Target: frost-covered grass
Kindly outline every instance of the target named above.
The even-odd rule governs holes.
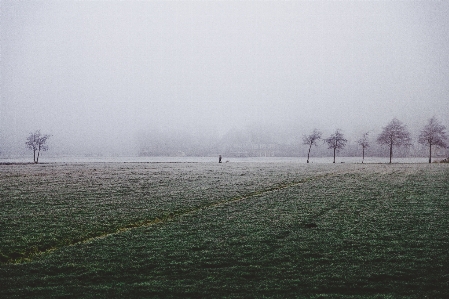
[[[3,262],[0,266],[0,296],[57,297],[61,296],[106,297],[293,297],[398,298],[449,297],[449,167],[443,164],[397,165],[311,165],[283,163],[239,163],[217,164],[208,163],[142,164],[105,163],[101,164],[0,165],[0,237]]]
[[[292,182],[308,175],[306,169],[297,165],[249,164],[187,163],[154,163],[146,164],[124,163],[100,163],[96,164],[76,164],[6,165],[0,166],[0,208],[0,262],[19,260],[30,256],[35,253],[71,244],[126,228],[140,225],[213,204]],[[327,171],[326,167],[320,166],[315,171],[322,172]]]

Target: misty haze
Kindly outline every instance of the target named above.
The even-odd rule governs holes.
[[[433,115],[444,125],[448,125],[449,60],[447,53],[449,46],[449,4],[437,1],[344,1],[230,2],[64,1],[6,1],[1,2],[1,56],[0,155],[4,157],[32,156],[25,146],[26,136],[37,130],[52,136],[48,141],[49,150],[41,157],[70,156],[219,156],[307,156],[308,146],[302,143],[303,136],[318,128],[326,138],[339,128],[349,142],[340,156],[360,155],[361,149],[356,142],[367,131],[372,145],[365,154],[375,156],[388,156],[388,150],[377,148],[375,138],[393,117],[407,125],[414,145],[407,153],[412,156],[426,156],[426,149],[417,143],[418,133]],[[333,155],[321,141],[311,152],[312,156]]]
[[[0,298],[449,298],[449,1],[176,1],[88,0],[34,1],[0,0]]]

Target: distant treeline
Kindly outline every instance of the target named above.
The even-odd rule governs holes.
[[[202,157],[206,156],[243,157],[332,157],[336,152],[337,156],[354,157],[387,157],[426,157],[431,161],[431,155],[436,158],[449,158],[448,138],[446,132],[446,128],[433,116],[425,127],[410,132],[404,124],[395,118],[389,124],[378,131],[361,132],[359,136],[354,134],[347,136],[344,131],[338,129],[331,134],[324,134],[317,128],[311,130],[290,128],[284,129],[273,126],[264,126],[256,125],[230,130],[223,134],[215,134],[184,130],[160,131],[151,128],[147,131],[142,131],[133,137],[127,136],[127,141],[113,147],[104,143],[97,144],[90,142],[79,144],[73,142],[69,143],[60,136],[43,134],[42,138],[52,136],[48,145],[46,140],[41,144],[35,142],[36,138],[32,138],[39,130],[27,136],[23,136],[23,140],[15,138],[19,143],[12,146],[4,142],[0,143],[0,157],[27,156],[32,149],[35,163],[37,162],[40,152],[50,149],[50,155],[59,156],[68,156],[72,155],[85,156],[183,156]],[[391,134],[392,143],[388,142]]]
[[[276,132],[255,127],[250,127],[241,129],[232,129],[222,136],[218,137],[200,137],[184,133],[144,133],[139,136],[139,156],[211,156],[220,154],[229,157],[302,157],[307,156],[309,146],[303,142],[301,134],[293,136],[283,135]],[[423,157],[428,156],[428,147],[418,142],[418,137],[414,137],[408,145],[394,148],[394,157]],[[389,157],[389,146],[381,145],[377,142],[378,134],[371,132],[368,136],[367,141],[369,145],[365,150],[365,157]],[[362,147],[359,140],[363,136],[355,136],[351,140],[349,136],[345,147],[338,150],[338,156],[354,157],[362,155]],[[332,156],[333,152],[323,140],[328,137],[323,135],[313,148],[310,157],[325,157]],[[449,150],[445,147],[435,146],[432,150],[433,157],[449,157]],[[419,136],[419,131],[414,135]]]
[[[222,138],[218,140],[202,139],[187,136],[179,137],[171,137],[153,136],[145,140],[141,140],[139,150],[139,156],[211,156],[221,154],[225,156],[232,157],[303,157],[307,156],[307,146],[299,142],[292,143],[272,142],[253,142],[250,140],[240,140],[240,138]],[[413,144],[410,146],[397,149],[395,152],[395,157],[422,157],[427,155],[427,148],[418,144]],[[355,141],[349,141],[345,148],[339,151],[339,156],[354,157],[362,155],[362,148]],[[376,144],[374,137],[371,145],[365,152],[365,156],[388,157],[389,153],[388,148]],[[317,147],[313,149],[312,156],[321,157],[329,157],[334,154],[322,141]],[[434,152],[434,156],[438,156],[445,157],[449,155],[447,149],[438,149]],[[227,137],[236,137],[229,134]]]

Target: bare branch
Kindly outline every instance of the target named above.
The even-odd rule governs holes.
[[[343,134],[341,133],[339,129],[337,129],[334,134],[324,140],[328,145],[329,150],[330,149],[334,149],[339,150],[345,147],[346,143],[347,143],[347,139],[345,139]]]
[[[368,138],[369,132],[367,132],[363,134],[362,138],[361,138],[356,142],[361,146],[362,146],[363,149],[365,149],[370,146]]]

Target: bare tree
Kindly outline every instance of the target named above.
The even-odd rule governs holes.
[[[430,119],[428,123],[421,132],[418,138],[418,142],[424,145],[429,146],[429,163],[431,163],[432,145],[443,147],[447,147],[448,146],[446,142],[448,138],[445,131],[446,127],[440,124],[435,116]]]
[[[386,145],[389,147],[390,155],[390,163],[392,162],[393,150],[394,146],[398,147],[403,146],[409,146],[411,141],[410,134],[407,129],[405,125],[400,121],[398,119],[394,118],[387,126],[383,128],[383,130],[377,139],[377,143],[381,145]]]
[[[321,139],[321,137],[322,133],[319,130],[315,129],[314,129],[312,133],[312,134],[303,136],[303,144],[309,145],[308,155],[307,159],[307,163],[309,163],[310,152],[311,150],[312,145],[317,145],[317,141]]]
[[[334,160],[333,158],[333,163],[335,163],[336,151],[343,149],[347,142],[347,139],[345,139],[343,134],[341,133],[339,129],[337,129],[334,134],[333,134],[328,138],[324,140],[328,145],[329,150],[330,149],[333,149],[333,154]]]
[[[48,149],[48,145],[47,147],[46,143],[50,135],[45,134],[41,134],[40,130],[38,130],[33,133],[32,133],[28,136],[26,144],[29,149],[33,150],[34,157],[33,158],[35,163],[37,164],[39,159],[40,151],[47,151]],[[37,158],[36,155],[36,151],[37,153]]]
[[[357,142],[362,148],[362,163],[364,163],[365,149],[369,147],[369,145],[368,136],[369,132],[367,132],[363,134],[362,138],[360,138]]]

